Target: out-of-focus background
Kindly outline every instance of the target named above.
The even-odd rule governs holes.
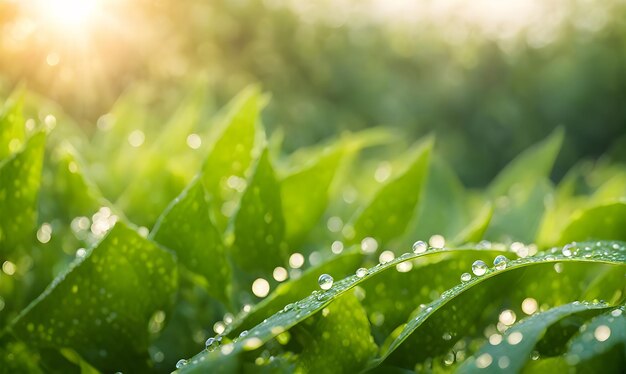
[[[0,0],[0,96],[6,97],[19,85],[55,101],[89,133],[125,91],[141,92],[140,99],[156,120],[169,117],[191,88],[204,87],[207,111],[217,109],[248,84],[257,83],[272,96],[262,120],[270,132],[283,131],[285,148],[293,150],[347,130],[383,125],[396,129],[403,136],[416,139],[433,131],[437,136],[437,149],[469,187],[484,185],[514,156],[561,125],[566,129],[566,138],[553,175],[558,178],[579,159],[608,153],[613,159],[626,159],[626,0],[321,0],[317,1],[287,0]]]

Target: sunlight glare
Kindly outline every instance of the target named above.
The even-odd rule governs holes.
[[[91,23],[98,14],[100,4],[100,0],[36,0],[36,5],[41,17],[45,20],[58,27],[68,29],[76,29],[84,27]]]

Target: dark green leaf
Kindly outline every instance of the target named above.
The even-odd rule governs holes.
[[[353,373],[363,368],[367,362],[376,352],[377,348],[369,331],[369,323],[366,313],[353,292],[348,292],[301,325],[294,332],[304,348],[298,359],[299,370],[311,373],[318,373],[331,369],[336,373]]]
[[[530,359],[532,351],[550,326],[572,315],[592,311],[598,314],[609,308],[604,304],[591,304],[578,302],[563,305],[542,313],[536,314],[514,325],[503,334],[501,343],[494,345],[486,343],[476,354],[461,365],[458,370],[459,374],[472,373],[497,373],[520,372]]]

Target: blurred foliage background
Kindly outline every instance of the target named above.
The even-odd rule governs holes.
[[[147,108],[145,121],[158,124],[178,107],[191,87],[201,90],[207,117],[249,83],[257,83],[273,95],[262,117],[271,134],[282,134],[285,149],[293,150],[347,130],[356,130],[379,125],[389,126],[411,140],[433,131],[437,136],[437,154],[449,162],[466,185],[482,186],[519,152],[548,135],[556,126],[564,126],[567,135],[552,177],[561,177],[578,159],[607,153],[615,160],[626,160],[626,0],[448,0],[444,1],[326,0],[313,2],[296,0],[231,0],[225,1],[123,0],[5,0],[0,2],[0,93],[6,97],[20,84],[58,103],[90,135],[123,93],[133,95],[136,104]]]

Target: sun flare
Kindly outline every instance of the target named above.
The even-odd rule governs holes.
[[[39,19],[57,28],[67,30],[72,30],[83,29],[93,22],[99,13],[100,4],[100,0],[34,0],[34,7],[37,13]]]

